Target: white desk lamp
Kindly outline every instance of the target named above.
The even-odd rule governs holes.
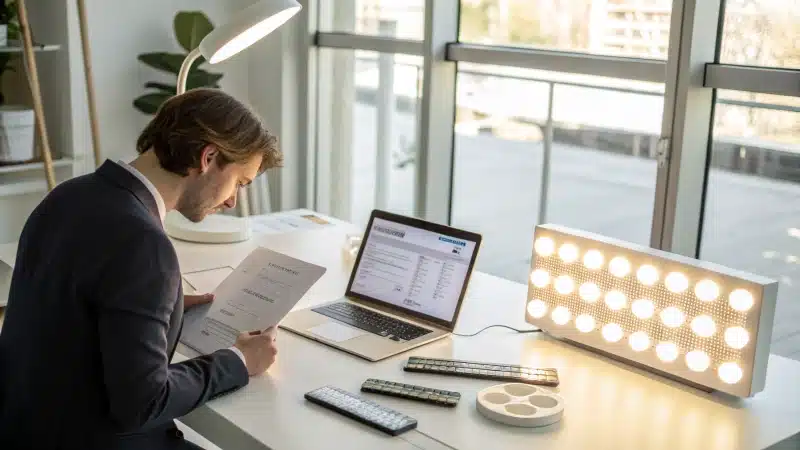
[[[185,92],[189,69],[198,57],[202,56],[211,64],[216,64],[233,56],[250,46],[279,27],[300,11],[302,7],[296,0],[261,0],[239,12],[228,22],[210,32],[201,42],[198,47],[190,52],[183,62],[178,74],[177,95]],[[210,243],[228,243],[244,241],[251,237],[250,221],[241,218],[214,214],[208,216],[201,223],[193,223],[176,211],[168,212],[165,222],[165,230],[170,236],[187,241]]]

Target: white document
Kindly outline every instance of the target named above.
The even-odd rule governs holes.
[[[282,213],[275,213],[266,215],[249,217],[252,229],[255,234],[273,234],[321,228],[331,224],[328,221],[314,214]]]
[[[181,342],[204,355],[233,345],[238,335],[242,332],[265,329],[277,325],[294,306],[323,275],[327,269],[263,248],[256,248],[214,291],[215,299],[211,304],[194,307],[185,316]]]
[[[188,273],[183,274],[183,279],[192,289],[192,294],[202,294],[211,293],[233,272],[233,268],[226,266],[211,269]],[[188,291],[184,289],[185,294]]]
[[[368,333],[364,332],[364,331],[331,321],[309,329],[310,332],[316,335],[336,343],[343,342]]]
[[[17,242],[11,242],[13,243],[0,244],[0,262],[5,263],[8,267],[14,268],[15,263],[18,244]]]

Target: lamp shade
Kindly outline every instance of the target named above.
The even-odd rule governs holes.
[[[216,64],[238,53],[259,40],[279,27],[300,11],[302,7],[296,0],[261,0],[238,12],[225,24],[215,29],[202,40],[199,46],[200,53],[210,64]]]

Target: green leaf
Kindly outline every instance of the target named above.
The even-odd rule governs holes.
[[[142,62],[153,68],[177,75],[183,62],[187,55],[164,52],[152,52],[139,55],[138,59]],[[190,71],[201,70],[197,67],[205,62],[204,58],[200,57],[191,65]]]
[[[20,40],[21,34],[21,30],[18,24],[14,23],[15,22],[11,22],[7,24],[7,40]]]
[[[155,82],[149,82],[145,84],[145,88],[153,88],[171,95],[175,95],[176,91],[176,85],[171,85],[163,83]]]
[[[190,52],[198,47],[203,38],[215,28],[205,14],[200,11],[183,11],[175,15],[174,22],[174,30],[176,38],[180,45],[188,52]]]
[[[162,103],[169,99],[172,95],[160,92],[158,93],[151,93],[143,95],[134,100],[133,104],[136,109],[145,114],[151,115],[155,114]]]
[[[145,64],[156,69],[171,73],[177,75],[183,62],[185,55],[163,52],[150,52],[152,53],[139,54],[138,59]]]
[[[199,69],[190,73],[187,79],[187,90],[199,87],[214,87],[223,76],[223,74],[209,72]]]

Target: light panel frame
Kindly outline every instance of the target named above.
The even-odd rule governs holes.
[[[750,397],[764,389],[778,288],[777,281],[749,273],[624,241],[558,225],[546,224],[535,227],[530,273],[545,271],[549,273],[549,283],[544,286],[539,276],[535,285],[529,276],[525,314],[526,321],[556,337],[574,342],[704,390],[724,392],[739,397]],[[744,289],[752,294],[755,303],[745,312],[736,310],[729,304],[729,294],[738,289]],[[741,325],[749,334],[749,342],[741,350],[730,346],[725,341],[726,329]],[[713,301],[700,300],[695,293],[696,283],[711,279],[719,288],[719,296]],[[710,357],[710,366],[702,372],[690,370],[686,354],[701,349]],[[742,370],[742,378],[734,384],[724,383],[718,373],[720,365],[735,362]],[[708,337],[698,335],[693,329],[692,323],[695,317],[709,315],[715,323],[715,331]],[[651,299],[656,309],[649,319],[641,319],[632,312],[631,303],[642,298]],[[688,288],[680,294],[668,289],[665,280],[674,271],[689,278]],[[671,342],[678,346],[678,358],[671,362],[662,361],[656,352],[657,344]],[[654,266],[658,271],[658,279],[651,287],[638,281],[637,270],[644,265]],[[684,316],[679,327],[668,327],[662,319],[661,311],[678,307]],[[609,269],[609,260],[623,256],[630,264],[630,269],[624,277],[614,276]],[[598,300],[591,302],[581,299],[580,286],[588,282],[596,283],[602,293]],[[598,250],[604,257],[602,267],[588,270],[582,258],[590,250]],[[608,291],[620,291],[627,297],[622,309],[611,309],[604,300]],[[579,257],[569,264],[561,260],[558,250],[564,243],[578,246]],[[646,350],[634,351],[629,341],[630,334],[644,332],[651,339]],[[548,256],[537,255],[536,243],[539,238],[551,238],[555,244],[555,251]],[[594,320],[594,328],[589,332],[578,330],[575,318],[581,315],[590,315]],[[535,300],[542,300],[548,307],[543,317],[534,317],[528,306]],[[622,326],[622,338],[615,342],[608,342],[603,335],[615,337],[618,330],[612,325],[606,334],[602,330],[608,323]],[[559,290],[554,280],[565,276],[571,277],[574,288],[565,294],[563,279]],[[561,326],[550,315],[556,307],[558,322],[563,322],[563,307],[570,311],[570,319]],[[673,320],[670,309],[665,315]],[[615,297],[614,308],[618,307]]]

